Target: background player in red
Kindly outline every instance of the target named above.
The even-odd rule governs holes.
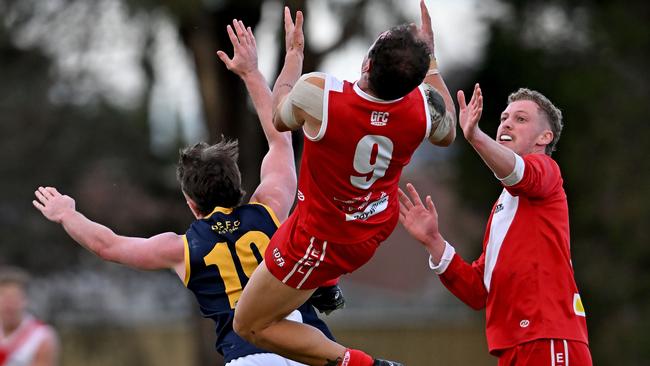
[[[486,308],[486,333],[489,351],[499,358],[499,366],[525,365],[530,366],[586,366],[592,364],[588,343],[585,312],[574,278],[570,252],[568,206],[560,169],[551,156],[559,139],[563,125],[561,112],[541,93],[522,88],[508,97],[508,105],[502,114],[495,141],[477,127],[483,104],[481,89],[477,83],[470,103],[466,106],[463,91],[458,92],[460,111],[459,121],[465,137],[504,186],[503,192],[493,207],[484,238],[482,255],[471,264],[466,263],[444,239],[438,230],[437,213],[429,195],[424,206],[413,185],[406,185],[410,198],[400,190],[400,220],[411,235],[422,243],[430,254],[430,267],[439,275],[442,282],[454,295],[476,310]]]
[[[263,160],[260,172],[260,183],[247,204],[239,204],[244,195],[237,163],[238,143],[225,140],[213,145],[202,143],[184,149],[180,155],[177,172],[182,191],[189,207],[196,219],[183,236],[169,231],[148,238],[126,237],[115,234],[111,229],[90,220],[76,210],[74,200],[51,187],[38,187],[34,204],[47,219],[61,224],[69,235],[85,248],[104,259],[140,269],[173,269],[196,298],[203,316],[215,322],[217,336],[216,347],[228,366],[274,365],[295,366],[299,364],[247,343],[233,332],[232,323],[234,308],[250,275],[262,260],[270,238],[288,214],[294,201],[296,186],[295,164],[290,134],[277,132],[272,126],[271,92],[258,68],[255,40],[252,31],[236,19],[227,30],[234,48],[234,55],[232,59],[221,50],[217,54],[227,67],[242,78],[251,96],[269,145],[269,150]],[[287,315],[293,320],[307,323],[321,330],[328,337],[332,337],[325,324],[319,319],[309,303],[304,302],[297,310]]]
[[[19,268],[5,266],[0,268],[0,366],[54,366],[59,364],[59,343],[57,335],[53,328],[42,323],[33,316],[27,312],[28,300],[26,290],[29,279],[29,275]]]
[[[314,328],[285,320],[285,316],[311,296],[315,288],[336,282],[340,275],[354,271],[370,259],[378,246],[393,230],[398,220],[399,207],[397,192],[400,174],[417,147],[426,140],[441,146],[448,146],[455,138],[454,105],[435,63],[433,33],[427,8],[421,0],[421,27],[412,24],[395,27],[381,34],[371,47],[362,65],[360,80],[354,83],[340,81],[325,73],[312,73],[301,76],[304,44],[302,12],[297,12],[294,25],[289,10],[285,8],[286,53],[284,66],[274,85],[274,124],[279,131],[302,129],[305,136],[298,188],[298,201],[296,209],[273,237],[265,256],[265,266],[259,266],[241,297],[235,312],[234,330],[250,342],[295,360],[312,365],[398,365],[389,361],[374,359],[361,351],[349,349],[326,338]]]

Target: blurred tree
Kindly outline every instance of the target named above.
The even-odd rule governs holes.
[[[14,47],[10,42],[1,42],[0,47],[0,67],[3,71],[3,82],[0,86],[0,111],[3,121],[3,133],[0,137],[0,152],[6,158],[0,168],[0,173],[3,178],[0,205],[0,234],[4,238],[0,251],[2,260],[20,263],[31,269],[43,272],[69,265],[79,249],[64,243],[69,241],[61,231],[43,223],[33,210],[31,203],[34,189],[40,185],[54,185],[79,199],[80,208],[90,216],[131,233],[156,232],[163,227],[179,228],[178,221],[189,221],[189,215],[178,215],[185,206],[175,186],[165,174],[169,162],[163,161],[150,154],[148,128],[141,108],[134,111],[119,111],[104,103],[83,107],[53,103],[51,99],[51,86],[53,82],[51,60],[35,49],[27,50]],[[165,212],[167,217],[162,217],[157,212]]]
[[[482,125],[485,131],[494,134],[508,94],[522,86],[541,91],[563,110],[566,125],[555,157],[563,169],[571,216],[573,262],[587,309],[591,346],[595,364],[645,365],[650,356],[646,331],[650,326],[650,250],[648,246],[650,230],[644,222],[650,217],[650,151],[645,140],[650,134],[650,125],[645,122],[650,114],[650,82],[646,68],[650,61],[650,33],[648,29],[650,3],[643,1],[620,3],[612,1],[506,1],[505,15],[493,21],[484,59],[474,79],[482,85],[485,101]],[[499,189],[496,184],[477,185],[472,182],[494,180],[490,173],[464,142],[465,149],[461,156],[460,183],[467,203],[487,212]]]
[[[240,142],[240,160],[244,187],[251,193],[252,188],[258,183],[258,169],[261,158],[266,150],[266,144],[251,107],[242,96],[246,94],[242,83],[237,77],[226,69],[216,57],[216,50],[223,49],[231,55],[231,46],[225,28],[235,17],[255,29],[260,20],[264,1],[188,1],[168,0],[161,2],[154,2],[147,0],[125,0],[134,11],[143,10],[150,12],[161,7],[167,10],[176,22],[181,39],[192,55],[198,79],[206,125],[209,132],[209,140],[213,141],[221,135],[238,138]],[[331,51],[339,48],[356,37],[363,37],[371,40],[374,36],[368,23],[372,19],[363,15],[370,9],[368,0],[357,0],[349,2],[334,2],[326,4],[341,30],[337,39],[323,49],[315,49],[308,40],[305,51],[304,72],[314,71]],[[278,13],[282,12],[282,5],[289,6],[293,13],[299,9],[305,11],[307,22],[319,21],[308,16],[311,3],[302,0],[269,2],[276,5]],[[284,31],[281,23],[277,25],[276,42],[279,49],[276,70],[276,75],[282,66],[284,57]],[[396,4],[389,0],[375,1],[375,8],[380,2],[386,13],[398,14],[391,21],[397,24],[404,19],[400,12],[395,11]],[[295,142],[299,156],[301,141],[297,132]],[[267,80],[272,86],[274,80]],[[309,38],[309,28],[305,33]]]

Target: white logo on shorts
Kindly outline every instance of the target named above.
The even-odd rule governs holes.
[[[285,263],[285,261],[282,256],[282,255],[277,247],[273,249],[273,257],[275,262],[279,267],[283,267]]]
[[[520,325],[521,328],[525,328],[529,326],[530,325],[530,321],[526,319],[522,320],[521,320],[519,325]]]

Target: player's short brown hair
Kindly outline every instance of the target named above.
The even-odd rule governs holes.
[[[223,207],[230,208],[239,205],[245,193],[241,187],[241,175],[237,164],[238,154],[238,141],[223,138],[220,142],[210,145],[204,142],[199,143],[181,150],[177,168],[177,178],[181,185],[183,192],[195,202],[200,213],[207,216],[217,207]]]
[[[29,274],[25,271],[17,267],[5,265],[0,265],[0,286],[11,284],[19,285],[24,288],[26,288],[30,280]]]
[[[521,100],[527,100],[535,102],[549,123],[551,130],[553,133],[553,140],[545,148],[545,153],[550,156],[556,149],[556,145],[559,140],[563,127],[563,118],[561,110],[556,107],[548,98],[539,92],[525,88],[521,88],[508,96],[508,104]]]

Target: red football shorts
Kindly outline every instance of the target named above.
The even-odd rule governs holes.
[[[380,243],[378,240],[369,240],[365,242],[350,244],[340,244],[324,241],[309,234],[297,223],[298,214],[294,213],[281,225],[273,236],[266,250],[264,260],[267,268],[274,276],[287,285],[297,289],[311,289],[323,286],[333,285],[341,275],[352,272],[370,260]]]
[[[498,354],[499,359],[498,366],[592,366],[592,361],[588,345],[584,343],[576,341],[557,339],[542,339],[524,343],[508,349],[504,350]]]

